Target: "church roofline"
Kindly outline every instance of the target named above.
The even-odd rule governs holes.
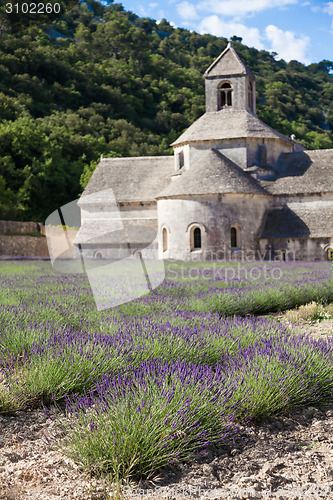
[[[203,77],[208,78],[212,78],[218,75],[209,75],[209,74],[213,69],[220,61],[228,51],[232,51],[231,52],[243,69],[243,70],[238,73],[230,73],[230,75],[236,76],[248,74],[253,78],[255,79],[255,76],[253,72],[247,67],[233,47],[232,45],[232,41],[230,39],[227,46],[224,51],[220,54],[204,73]],[[223,73],[223,76],[227,76],[227,74]]]
[[[158,156],[146,156],[126,157],[101,157],[100,162],[108,161],[117,162],[117,161],[122,162],[126,161],[149,160],[153,159],[156,160],[164,159],[168,159],[172,158],[172,155],[162,155]]]
[[[326,149],[324,150],[310,150],[298,151],[287,153],[282,153],[276,169],[276,177],[271,180],[260,180],[259,183],[273,196],[305,195],[324,194],[333,194],[333,178],[332,174],[333,156],[333,150]]]
[[[112,189],[117,203],[150,202],[155,202],[156,193],[168,185],[172,174],[174,170],[174,158],[171,154],[167,156],[154,156],[132,157],[108,158],[103,158],[97,166],[82,195],[80,204],[84,205],[84,198],[88,195],[93,195],[105,190]]]
[[[156,198],[164,198],[177,197],[187,195],[236,194],[269,195],[251,175],[247,173],[221,152],[213,148],[209,148],[191,165],[190,169],[186,170],[163,190],[158,193]]]
[[[196,197],[203,196],[201,197],[210,196],[215,196],[220,195],[227,196],[225,195],[236,196],[260,196],[271,197],[273,196],[269,193],[263,193],[265,192],[257,193],[250,193],[244,192],[246,193],[239,192],[239,193],[231,191],[230,192],[226,192],[216,191],[217,192],[201,193],[194,194],[188,193],[180,194],[160,195],[156,196],[156,200],[163,199],[178,198],[180,199],[186,197],[193,198],[194,196]]]
[[[228,139],[267,138],[278,139],[286,142],[293,143],[292,139],[277,131],[262,121],[254,114],[246,110],[232,110],[225,109],[217,111],[206,112],[187,129],[170,145],[174,147],[189,143]]]
[[[190,143],[192,144],[199,143],[208,143],[215,140],[217,141],[222,139],[197,139],[193,140],[184,140],[183,142],[179,142],[175,141],[175,142],[170,144],[170,146],[174,146],[181,147],[186,145]],[[238,140],[243,139],[247,139],[258,138],[255,136],[249,136],[243,135],[245,136],[238,136],[234,138]],[[285,142],[288,137],[285,138],[276,136],[275,138],[278,140],[284,141]],[[213,146],[216,147],[218,146]]]
[[[331,202],[321,202],[319,207],[316,202],[291,203],[287,202],[282,208],[275,208],[268,211],[263,229],[259,237],[261,239],[309,238],[329,238],[333,236],[332,220],[333,214],[333,206]]]

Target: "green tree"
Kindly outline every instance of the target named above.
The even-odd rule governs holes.
[[[5,220],[9,220],[17,218],[19,201],[16,196],[11,189],[7,188],[4,177],[0,175],[0,219]]]

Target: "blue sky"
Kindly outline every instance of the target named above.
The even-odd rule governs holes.
[[[277,52],[279,56],[287,61],[295,59],[306,64],[317,62],[325,59],[333,61],[333,1],[307,0],[125,0],[120,2],[125,9],[133,12],[142,17],[149,17],[156,20],[165,18],[176,27],[181,27],[201,33],[208,33],[229,38],[234,35],[242,37],[245,44],[251,47]]]

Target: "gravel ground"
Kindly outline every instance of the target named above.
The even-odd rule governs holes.
[[[242,428],[239,434],[223,446],[210,449],[206,457],[201,457],[191,463],[167,469],[151,482],[125,487],[123,498],[139,499],[144,498],[183,500],[190,497],[234,500],[258,498],[289,499],[314,498],[333,499],[333,406],[328,408],[303,408],[272,417],[263,423]],[[43,411],[33,410],[0,417],[0,500],[57,500],[64,499],[100,500],[105,499],[106,484],[91,478],[77,467],[72,461],[50,447],[44,439],[54,433],[54,423],[47,419]],[[317,337],[333,333],[333,320],[327,320],[315,325],[301,325]]]

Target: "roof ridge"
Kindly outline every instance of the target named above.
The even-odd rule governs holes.
[[[159,156],[148,156],[124,157],[110,157],[108,158],[104,157],[100,159],[100,162],[107,161],[113,161],[115,162],[124,160],[128,161],[131,160],[135,161],[139,160],[158,159],[168,159],[173,158],[173,155],[163,155]]]

